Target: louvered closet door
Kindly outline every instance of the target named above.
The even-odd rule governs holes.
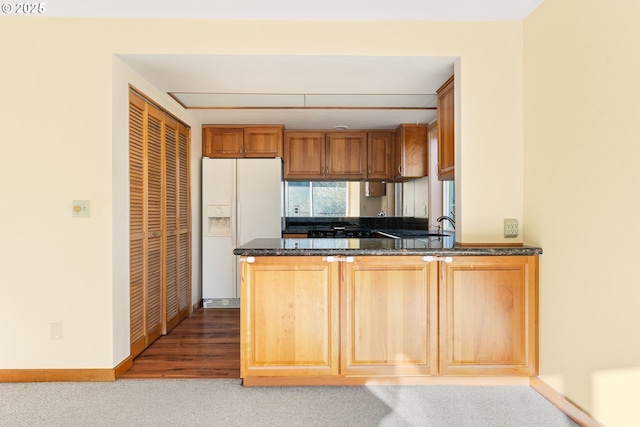
[[[192,308],[191,301],[191,228],[190,189],[190,140],[189,129],[179,123],[178,130],[178,182],[177,186],[178,194],[178,281],[178,304],[181,319],[185,317],[190,313]]]
[[[146,347],[145,308],[145,216],[144,210],[145,196],[145,102],[135,94],[131,93],[129,103],[129,153],[130,223],[130,335],[131,354],[133,358]]]
[[[130,295],[131,357],[135,357],[163,333],[167,333],[191,312],[191,260],[189,154],[190,135],[188,128],[135,93],[130,93],[129,145],[130,215]]]
[[[178,303],[178,227],[177,184],[177,152],[178,122],[170,117],[165,117],[165,130],[164,161],[165,173],[164,244],[165,261],[164,266],[165,323],[164,332],[165,334],[176,326],[180,322]]]
[[[146,261],[147,267],[145,296],[146,300],[146,330],[147,336],[146,345],[148,345],[160,336],[162,332],[162,247],[162,210],[163,202],[162,198],[163,168],[162,158],[163,136],[163,127],[164,113],[147,103],[148,112],[147,119],[147,251]]]

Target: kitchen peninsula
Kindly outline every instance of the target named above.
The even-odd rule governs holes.
[[[537,321],[538,256],[543,252],[540,248],[521,246],[460,247],[453,244],[453,236],[426,236],[412,239],[369,238],[363,239],[256,239],[234,250],[241,260],[241,375],[244,385],[324,385],[382,383],[433,383],[434,379],[479,377],[526,378],[537,375]]]

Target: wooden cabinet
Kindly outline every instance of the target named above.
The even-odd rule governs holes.
[[[203,128],[203,157],[220,158],[269,158],[282,157],[283,143],[283,126],[279,125],[271,126],[233,127],[229,127],[206,125]]]
[[[282,234],[282,238],[300,239],[309,237],[308,236],[307,233],[289,233],[283,232]]]
[[[439,88],[437,92],[437,118],[438,140],[438,180],[453,180],[455,173],[454,124],[454,78],[453,76]]]
[[[394,142],[394,138],[395,134],[392,132],[369,132],[367,135],[367,180],[388,180],[396,177],[393,172]]]
[[[241,376],[247,384],[353,384],[366,382],[367,378],[395,378],[441,376],[537,376],[537,256],[467,256],[455,257],[381,256],[349,257],[293,256],[256,256],[252,262],[242,258],[241,291]]]
[[[445,375],[536,375],[538,370],[537,359],[537,257],[514,256],[480,257],[455,257],[451,263],[442,263],[442,274],[440,286],[440,374]]]
[[[339,338],[339,288],[338,263],[325,262],[322,257],[256,257],[254,263],[242,262],[241,297],[241,377],[252,376],[325,376],[338,374]]]
[[[326,163],[325,136],[324,132],[290,132],[286,131],[284,135],[284,152],[283,154],[284,178],[293,180],[297,179],[300,180],[321,179],[325,177]]]
[[[394,256],[356,257],[352,263],[344,263],[345,277],[342,298],[342,320],[341,375],[432,375],[437,373],[438,302],[437,297],[437,263],[423,261],[421,257],[405,256]]]
[[[326,134],[327,166],[327,179],[353,180],[358,180],[366,178],[367,148],[367,136],[366,132],[335,132]]]
[[[337,132],[333,133],[300,131],[298,132],[285,132],[283,157],[284,165],[284,178],[290,180],[358,180],[366,178],[366,132]]]
[[[427,124],[402,124],[396,128],[395,141],[395,168],[394,173],[396,178],[401,179],[410,179],[424,177],[428,175],[428,168],[429,162],[428,157]]]

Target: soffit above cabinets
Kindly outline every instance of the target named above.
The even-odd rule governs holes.
[[[345,126],[349,129],[394,129],[399,123],[428,123],[436,119],[436,91],[452,74],[457,57],[377,57],[281,55],[128,55],[117,55],[129,66],[160,90],[167,93],[202,124],[284,124],[287,129],[328,129],[338,126]]]

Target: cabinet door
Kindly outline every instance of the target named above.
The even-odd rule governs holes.
[[[298,180],[321,179],[325,177],[325,136],[323,132],[285,132],[284,139],[284,151],[283,155],[284,175],[284,179]]]
[[[396,177],[404,179],[407,178],[418,178],[428,176],[428,148],[427,133],[428,125],[423,125],[401,124],[396,131],[396,154],[395,158],[396,166]]]
[[[342,332],[341,373],[345,375],[431,375],[437,373],[437,262],[424,262],[421,256],[356,257],[353,263],[343,263],[346,270],[344,288],[342,292]]]
[[[394,134],[391,132],[376,132],[367,134],[367,178],[385,180],[393,178],[392,173],[393,144]]]
[[[164,201],[164,230],[163,251],[165,258],[163,265],[164,287],[164,317],[163,334],[167,333],[177,325],[181,319],[178,301],[178,263],[179,259],[178,244],[178,231],[179,231],[177,202],[178,198],[178,166],[177,162],[178,156],[178,122],[169,117],[165,117],[165,144],[164,167],[165,182]]]
[[[208,127],[203,127],[203,157],[218,158],[235,158],[242,157],[244,132],[242,128],[230,128]]]
[[[282,157],[283,145],[283,131],[282,127],[250,127],[244,129],[244,157],[271,158]]]
[[[453,180],[455,171],[454,142],[454,83],[453,76],[438,90],[437,111],[438,143],[438,180]]]
[[[242,262],[241,286],[241,314],[243,318],[241,325],[241,377],[254,376],[313,376],[338,374],[339,331],[339,262],[325,262],[322,257],[277,257],[255,257],[254,263]]]
[[[146,122],[145,118],[146,110],[145,102],[139,97],[130,92],[129,117],[129,223],[129,229],[130,307],[130,353],[132,358],[141,353],[146,346],[145,303],[146,239],[145,191],[146,185],[145,165],[146,161]]]
[[[468,257],[455,257],[452,263],[443,262],[440,289],[440,370],[442,375],[520,375],[531,376],[537,374],[537,257],[515,256],[474,256]]]
[[[366,132],[339,132],[339,133],[326,133],[327,151],[327,178],[332,179],[358,180],[366,178],[367,146]]]
[[[177,182],[176,186],[177,196],[176,204],[177,208],[178,238],[177,248],[178,252],[177,278],[178,288],[178,299],[179,319],[183,319],[192,312],[192,254],[191,249],[192,245],[191,218],[191,183],[190,178],[191,174],[190,165],[191,154],[190,145],[190,130],[180,123],[178,127],[177,168]]]
[[[146,225],[147,246],[146,247],[145,313],[146,347],[161,335],[163,326],[163,281],[162,272],[163,268],[162,237],[163,226],[162,222],[163,190],[163,166],[162,162],[164,141],[163,140],[163,125],[164,115],[162,111],[148,104],[147,127],[147,167],[146,180],[147,184]]]

